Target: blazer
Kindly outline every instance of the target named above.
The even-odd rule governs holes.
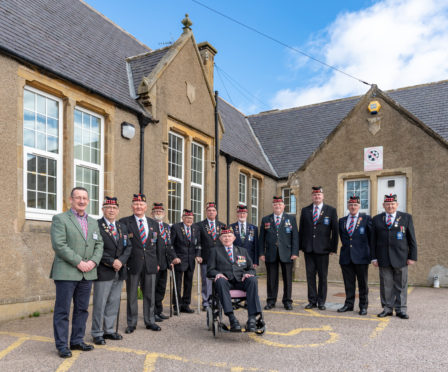
[[[222,222],[215,220],[216,225],[217,235],[216,240],[213,239],[209,225],[207,219],[206,219],[195,224],[198,226],[200,233],[201,251],[200,256],[201,254],[203,264],[207,264],[210,253],[210,251],[214,249],[218,243],[220,245],[219,236],[221,227],[223,224]]]
[[[158,224],[152,219],[146,216],[149,232],[145,245],[143,246],[140,236],[138,226],[134,215],[122,218],[119,222],[120,222],[126,226],[128,233],[128,238],[130,239],[132,246],[132,251],[127,263],[128,273],[133,275],[141,273],[143,266],[146,274],[155,274],[157,273],[160,260],[159,256],[162,251],[164,242],[160,235]]]
[[[244,241],[241,237],[239,229],[239,224],[240,223],[236,222],[230,225],[234,232],[236,238],[234,242],[235,245],[245,248],[249,254],[252,260],[253,264],[259,265],[258,246],[258,227],[254,225],[250,224],[246,222],[246,235]]]
[[[176,265],[175,266],[176,271],[181,271],[183,272],[189,270],[193,271],[195,267],[195,258],[200,257],[201,249],[200,238],[200,234],[199,227],[193,224],[190,228],[191,240],[187,239],[186,233],[183,222],[174,224],[171,228],[171,239],[172,245],[175,251],[177,256],[182,262]]]
[[[231,261],[224,246],[220,244],[211,250],[208,264],[207,277],[214,278],[217,274],[221,273],[229,280],[235,280],[241,283],[243,275],[247,273],[255,276],[256,272],[253,266],[252,261],[248,253],[245,248],[233,245],[233,254],[234,262]]]
[[[51,231],[51,242],[55,255],[51,270],[50,277],[55,280],[80,281],[83,279],[88,280],[93,280],[97,279],[97,267],[86,273],[81,272],[76,266],[83,260],[86,261],[92,260],[98,267],[103,253],[103,241],[99,230],[97,221],[91,217],[87,217],[88,223],[88,231],[87,240],[84,236],[81,226],[76,217],[70,209],[68,211],[54,216],[52,220]]]
[[[117,221],[115,223],[118,239],[115,239],[104,218],[100,218],[98,222],[99,229],[104,243],[103,255],[97,269],[98,279],[100,281],[107,281],[115,279],[115,270],[112,265],[115,259],[118,259],[123,265],[119,272],[118,280],[125,280],[127,276],[126,264],[132,251],[132,244],[129,238],[126,226]]]
[[[299,239],[300,249],[307,253],[323,254],[336,253],[338,245],[338,219],[336,209],[326,204],[323,205],[319,218],[315,226],[313,222],[313,204],[312,204],[302,209],[300,218],[299,235]]]
[[[372,232],[370,245],[372,252],[372,260],[378,260],[379,267],[384,267],[391,266],[395,268],[400,268],[406,266],[408,259],[417,261],[417,245],[412,216],[406,213],[397,211],[395,220],[389,230],[386,224],[386,213],[382,213],[373,217]]]
[[[371,236],[372,220],[370,216],[360,212],[351,238],[347,230],[347,223],[348,215],[339,220],[339,234],[342,245],[340,253],[339,262],[342,265],[347,265],[351,263],[356,264],[370,264],[371,260],[370,251],[369,240]]]
[[[171,228],[167,223],[163,222],[163,225],[167,235],[167,242],[161,236],[162,244],[160,245],[161,249],[159,253],[159,262],[160,270],[166,270],[170,266],[172,261],[177,257],[176,253],[172,245]],[[154,221],[156,222],[160,233],[160,226],[158,221]]]
[[[265,256],[265,262],[272,263],[277,261],[277,251],[281,262],[288,263],[292,262],[291,257],[292,255],[299,256],[299,245],[297,224],[295,216],[293,215],[283,213],[278,230],[275,225],[274,214],[268,215],[262,218],[259,235],[258,248],[258,252],[259,256]]]

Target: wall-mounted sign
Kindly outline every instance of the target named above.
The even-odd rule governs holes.
[[[364,171],[368,171],[381,170],[383,169],[383,146],[379,146],[377,147],[364,148]]]

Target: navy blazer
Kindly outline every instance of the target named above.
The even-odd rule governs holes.
[[[257,265],[259,264],[258,249],[258,227],[254,225],[250,224],[246,222],[246,236],[243,242],[239,229],[239,224],[240,223],[236,222],[230,225],[234,232],[236,238],[234,242],[235,245],[246,249],[252,260],[253,264]]]
[[[347,265],[351,263],[356,264],[370,264],[371,260],[369,241],[371,234],[372,220],[370,216],[364,213],[359,213],[356,225],[351,238],[347,230],[347,220],[349,216],[345,216],[339,220],[339,234],[342,244],[339,262],[342,265]]]
[[[193,224],[190,228],[191,237],[190,241],[187,237],[184,227],[184,223],[180,222],[172,225],[171,230],[171,241],[178,258],[181,260],[181,263],[176,265],[175,266],[176,271],[181,271],[183,272],[189,270],[194,271],[195,265],[195,258],[200,256],[201,249],[200,240],[200,235],[199,228]]]
[[[196,223],[195,225],[199,228],[200,234],[201,250],[200,255],[202,258],[202,264],[207,264],[210,253],[210,251],[214,249],[216,245],[220,244],[219,237],[221,227],[223,223],[215,219],[216,237],[214,241],[212,235],[207,219]]]
[[[166,243],[160,234],[160,237],[163,243],[160,247],[161,251],[159,253],[159,262],[160,270],[166,270],[170,266],[172,262],[177,256],[175,251],[172,245],[171,232],[171,228],[167,223],[163,222],[163,224],[167,237],[167,241]],[[160,226],[158,221],[155,221],[159,227],[159,233],[160,231]]]

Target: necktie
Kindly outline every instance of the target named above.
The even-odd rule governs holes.
[[[234,262],[233,257],[233,252],[231,247],[225,247],[230,260],[231,260],[232,264]]]
[[[109,229],[113,236],[116,241],[117,239],[117,232],[114,227],[114,224],[111,223],[109,226]]]
[[[275,222],[276,228],[279,228],[280,224],[280,217],[278,216],[276,216],[276,221]]]
[[[161,222],[159,223],[160,231],[161,235],[165,242],[166,244],[167,242],[167,236],[166,231],[164,227],[163,222]]]
[[[390,215],[388,215],[386,222],[387,227],[390,229],[392,225],[392,216]]]
[[[145,245],[147,238],[144,225],[143,223],[143,219],[139,219],[139,231],[142,244],[143,245]]]
[[[317,223],[318,219],[319,215],[318,217],[318,211],[319,211],[317,206],[315,206],[313,214],[313,224],[315,225]]]
[[[350,216],[351,219],[349,224],[348,229],[349,236],[353,236],[352,235],[354,231],[354,226],[355,216]]]
[[[240,235],[242,240],[245,240],[246,233],[245,230],[245,224],[243,223],[241,224],[241,228]]]
[[[217,235],[214,222],[209,223],[211,224],[211,231],[213,239],[214,240],[216,240]]]
[[[190,227],[187,227],[186,235],[188,240],[192,240],[191,239]]]

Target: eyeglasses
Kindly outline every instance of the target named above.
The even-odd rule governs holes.
[[[72,199],[79,201],[88,201],[89,199],[88,197],[74,196],[76,197],[72,197]]]

